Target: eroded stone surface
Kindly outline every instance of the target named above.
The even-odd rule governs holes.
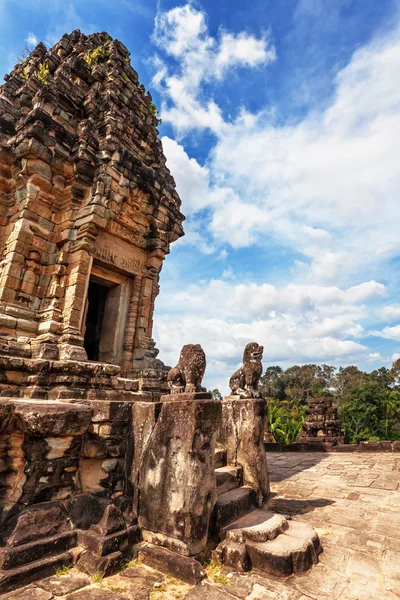
[[[42,589],[50,593],[54,596],[63,596],[70,593],[87,586],[90,584],[90,579],[86,576],[81,574],[79,575],[74,574],[68,575],[50,577],[38,583],[37,586]]]
[[[163,402],[152,432],[147,441],[147,447],[143,453],[142,474],[140,481],[140,501],[139,524],[143,530],[143,538],[147,541],[168,547],[182,554],[193,555],[203,551],[207,541],[209,521],[216,495],[214,457],[216,434],[221,412],[221,402],[209,400]]]
[[[222,402],[222,413],[221,424],[218,434],[218,444],[227,451],[226,459],[228,465],[241,466],[243,474],[243,484],[253,488],[258,506],[260,506],[267,500],[269,492],[269,486],[267,460],[264,444],[264,433],[266,424],[267,408],[264,400],[255,398],[241,399],[236,396],[227,396]]]

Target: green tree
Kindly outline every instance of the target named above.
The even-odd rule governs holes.
[[[307,364],[302,366],[296,365],[286,370],[283,376],[283,380],[285,385],[285,394],[287,399],[298,404],[306,402],[307,398],[314,397],[322,397],[332,395],[330,390],[331,382],[335,370],[334,366],[326,365]]]
[[[270,432],[274,438],[276,442],[288,445],[295,442],[302,430],[305,419],[305,406],[297,405],[287,401],[280,401],[273,398],[267,398],[269,423]]]
[[[385,435],[386,439],[395,438],[397,437],[397,433],[394,428],[399,421],[400,417],[400,392],[396,390],[389,390],[386,392],[386,396],[383,402],[384,415],[385,421]]]
[[[400,393],[383,387],[378,381],[371,377],[367,383],[358,388],[354,388],[347,393],[339,409],[339,413],[345,433],[351,443],[362,441],[385,439],[393,440],[399,438],[399,432],[395,430],[395,425],[399,418],[400,400]]]
[[[368,374],[358,369],[358,367],[352,365],[347,367],[340,367],[337,373],[332,379],[331,384],[334,394],[339,405],[350,391],[361,387],[367,383],[368,379]]]
[[[215,400],[222,401],[223,399],[223,397],[219,390],[216,388],[212,390],[211,389],[212,399]]]
[[[272,398],[281,399],[281,400],[285,398],[285,384],[283,380],[283,369],[279,366],[271,366],[266,369],[264,375],[260,379],[260,390],[263,396]]]

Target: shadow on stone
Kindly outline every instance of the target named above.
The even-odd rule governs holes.
[[[280,482],[290,478],[306,470],[315,466],[327,458],[328,455],[322,452],[291,454],[290,456],[285,454],[278,454],[267,452],[268,471],[271,484]]]
[[[275,497],[270,500],[268,507],[268,509],[277,513],[291,516],[293,515],[309,513],[319,508],[322,508],[336,503],[332,500],[322,498],[307,500],[288,499],[280,497]]]

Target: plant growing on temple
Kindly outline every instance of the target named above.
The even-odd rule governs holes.
[[[30,49],[29,49],[26,45],[24,49],[21,53],[17,58],[19,63],[22,64],[26,64],[27,61],[31,53]]]
[[[289,401],[280,401],[273,398],[266,398],[268,408],[268,412],[270,432],[274,438],[276,442],[288,445],[294,443],[300,434],[305,420],[305,407]]]
[[[34,74],[35,76],[39,81],[42,85],[47,85],[48,81],[48,77],[50,72],[48,66],[44,63],[40,63],[39,66],[38,70]]]
[[[156,120],[157,121],[157,125],[159,125],[162,123],[162,119],[158,117],[159,113],[159,112],[155,104],[154,103],[150,103],[149,106],[149,110],[152,115]]]
[[[99,63],[100,60],[107,57],[111,55],[111,49],[102,46],[98,46],[93,50],[86,52],[83,57],[86,63],[92,68]]]

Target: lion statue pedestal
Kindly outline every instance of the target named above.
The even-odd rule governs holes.
[[[218,445],[227,450],[227,463],[234,466],[241,466],[243,470],[243,483],[255,489],[258,506],[262,506],[269,497],[269,484],[266,454],[264,444],[264,433],[266,428],[267,414],[267,406],[265,400],[261,398],[258,390],[259,380],[262,374],[262,363],[263,347],[255,342],[246,345],[243,357],[243,365],[234,373],[230,379],[229,385],[232,391],[232,395],[225,397],[222,403],[222,417],[218,437]]]
[[[221,415],[221,402],[214,400],[201,386],[206,364],[206,358],[204,352],[199,344],[183,346],[178,364],[167,374],[171,393],[162,397],[151,413],[152,406],[135,408],[147,411],[148,419],[142,414],[140,422],[146,422],[147,429],[153,413],[151,431],[146,434],[146,446],[143,451],[142,467],[139,476],[140,500],[139,523],[144,541],[163,546],[171,550],[187,556],[195,556],[204,550],[207,542],[210,518],[216,499],[215,458],[216,437]]]

